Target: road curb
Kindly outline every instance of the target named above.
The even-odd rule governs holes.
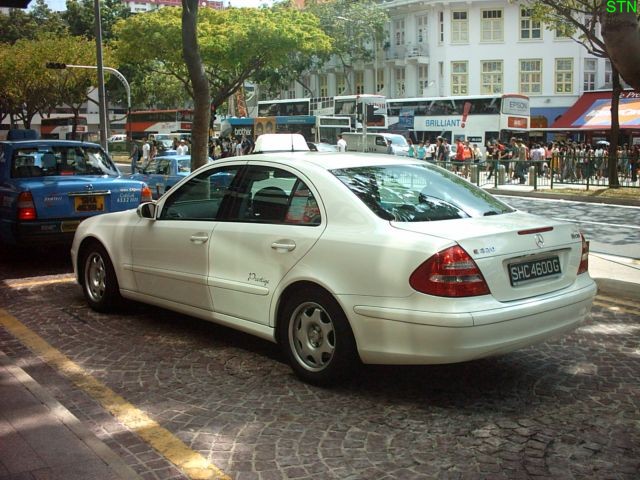
[[[619,298],[625,298],[636,302],[640,302],[640,285],[633,283],[607,278],[593,278],[598,287],[598,293]]]

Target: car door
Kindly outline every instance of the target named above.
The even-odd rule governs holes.
[[[293,169],[281,168],[257,163],[247,167],[240,183],[238,200],[226,221],[217,224],[210,247],[211,272],[209,280],[217,314],[222,314],[262,324],[268,324],[270,306],[274,293],[282,279],[311,248],[321,235],[326,223],[323,219],[316,195],[310,188],[310,182]]]
[[[207,283],[210,258],[209,243],[218,219],[231,197],[230,189],[244,163],[237,163],[205,170],[175,189],[158,206],[158,212],[155,219],[141,219],[135,228],[132,238],[132,247],[133,269],[138,291],[145,294],[165,300],[206,310],[213,310],[213,305]]]

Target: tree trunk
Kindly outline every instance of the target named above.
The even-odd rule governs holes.
[[[198,0],[182,0],[182,39],[183,55],[189,74],[193,89],[194,111],[191,142],[191,167],[193,171],[208,162],[208,148],[210,113],[210,98],[209,83],[205,73],[198,47],[197,34]]]
[[[602,6],[603,12],[607,12],[601,15],[602,29],[602,34],[609,57],[622,78],[637,91],[640,91],[640,27],[636,13],[629,11],[623,13],[607,11],[607,0],[602,0]],[[623,8],[627,4],[617,4],[617,11]]]
[[[622,90],[620,79],[620,75],[614,65],[612,65],[612,79],[613,85],[611,101],[611,132],[608,159],[608,168],[609,188],[619,188],[619,182],[617,168],[617,150],[620,127],[619,122],[619,103]]]

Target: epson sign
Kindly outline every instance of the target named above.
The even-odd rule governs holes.
[[[504,114],[521,115],[529,115],[529,101],[527,98],[511,97],[503,98],[503,102],[502,109]]]

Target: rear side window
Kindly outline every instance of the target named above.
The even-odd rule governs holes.
[[[414,222],[444,220],[502,214],[514,211],[512,208],[496,199],[477,187],[441,168],[428,164],[406,164],[406,165],[372,166],[333,170],[332,173],[354,193],[356,197],[382,219],[403,222]]]
[[[238,202],[234,214],[228,219],[232,221],[256,223],[285,224],[307,226],[315,226],[320,225],[321,221],[319,206],[313,193],[303,181],[293,173],[279,168],[262,166],[249,166],[239,189]]]
[[[119,174],[115,165],[101,148],[92,146],[41,146],[15,149],[13,153],[11,172],[12,178],[42,177],[49,176],[100,175],[108,175],[115,176]]]

